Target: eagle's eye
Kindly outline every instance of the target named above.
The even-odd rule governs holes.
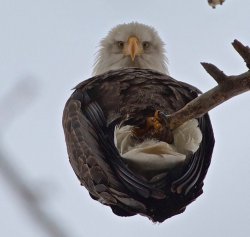
[[[142,43],[143,49],[148,49],[150,46],[150,42],[146,41],[145,41]]]
[[[118,48],[123,49],[124,45],[124,42],[122,41],[118,41],[116,42],[118,47]]]

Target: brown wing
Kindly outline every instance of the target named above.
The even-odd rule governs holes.
[[[139,214],[145,215],[154,221],[161,222],[173,215],[183,212],[186,206],[202,193],[203,181],[210,163],[214,142],[212,127],[208,115],[199,118],[199,125],[203,135],[203,140],[197,152],[189,157],[185,166],[180,169],[176,169],[171,172],[161,174],[149,180],[131,171],[122,160],[114,145],[113,138],[114,127],[121,122],[134,125],[140,124],[147,116],[151,116],[157,109],[169,114],[181,108],[200,93],[198,89],[185,83],[177,81],[169,77],[150,70],[134,69],[124,69],[109,72],[80,83],[66,104],[63,117],[63,124],[69,157],[72,166],[81,183],[88,189],[91,197],[111,207],[114,213],[125,216]]]

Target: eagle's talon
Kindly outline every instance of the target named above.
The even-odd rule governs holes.
[[[154,121],[154,129],[157,130],[161,130],[162,129],[162,125],[158,122],[160,121],[155,120],[157,121]]]
[[[165,125],[169,122],[167,121],[168,119],[168,115],[166,113],[159,111],[159,114],[158,115],[160,119],[164,121]]]
[[[156,110],[154,116],[154,129],[153,133],[156,138],[162,141],[164,141],[171,144],[173,141],[173,136],[172,132],[169,127],[168,119],[168,115],[163,112]]]
[[[168,117],[165,113],[160,111],[161,110],[156,110],[153,117],[146,117],[144,126],[134,127],[133,130],[133,136],[137,138],[138,139],[143,139],[141,140],[148,139],[152,139],[152,138],[172,144],[173,140],[173,136],[172,132],[169,128],[168,123]]]
[[[157,120],[160,120],[160,116],[159,116],[161,112],[159,111],[161,110],[156,110],[154,114],[154,118]]]
[[[165,128],[163,127],[167,127],[167,115],[163,112],[159,111],[161,110],[156,110],[154,116],[154,128],[157,130],[161,130],[161,131]]]

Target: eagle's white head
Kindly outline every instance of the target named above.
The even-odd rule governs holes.
[[[154,28],[140,23],[132,22],[133,23],[119,25],[113,28],[108,34],[100,43],[100,51],[99,49],[93,72],[93,75],[97,75],[106,72],[110,70],[115,70],[123,68],[134,67],[145,69],[151,69],[168,75],[167,60],[165,54],[164,44],[157,32]]]

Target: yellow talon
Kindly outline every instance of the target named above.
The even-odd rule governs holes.
[[[138,137],[141,137],[146,135],[150,135],[156,137],[161,137],[164,130],[164,125],[163,127],[162,122],[163,122],[159,115],[160,111],[158,110],[156,110],[153,117],[148,117],[146,118],[146,122],[145,127],[141,128],[135,128],[134,131],[134,135]]]

